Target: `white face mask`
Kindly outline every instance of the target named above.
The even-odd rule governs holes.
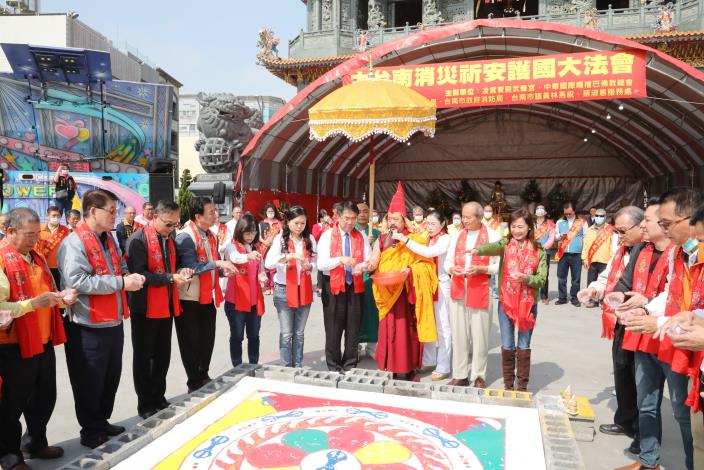
[[[422,222],[423,218],[423,216],[421,215],[415,215],[414,218],[415,222],[418,223]]]
[[[61,220],[57,217],[50,217],[49,220],[49,224],[55,226],[59,224],[59,220]]]
[[[540,217],[544,217],[546,214],[546,213],[545,209],[539,208],[536,211],[536,216]]]
[[[594,220],[597,225],[600,225],[604,223],[605,221],[605,217],[603,216],[595,216]]]
[[[489,212],[485,211],[484,214],[484,218],[488,220],[489,218],[490,220],[493,214],[493,212]]]
[[[377,224],[378,224],[379,220],[379,217],[377,216],[373,216],[372,219],[372,223]]]

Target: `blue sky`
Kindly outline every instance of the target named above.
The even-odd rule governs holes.
[[[43,0],[41,4],[43,13],[74,11],[79,12],[79,19],[115,42],[129,44],[184,84],[181,92],[218,91],[239,94],[271,95],[289,99],[295,94],[295,89],[256,64],[257,31],[263,26],[271,26],[281,39],[280,52],[283,57],[288,55],[288,41],[294,38],[305,25],[306,6],[299,0],[196,0],[189,2],[181,0],[72,0]]]

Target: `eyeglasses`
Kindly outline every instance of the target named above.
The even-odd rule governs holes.
[[[108,209],[101,207],[94,207],[97,209],[102,210],[109,213],[111,215],[115,215],[117,212],[117,208],[113,206],[109,209]]]
[[[666,221],[662,221],[662,220],[658,221],[658,225],[664,230],[662,231],[669,231],[671,227],[682,222],[691,218],[691,216],[687,216],[689,217],[684,217],[674,221],[670,222]]]
[[[639,224],[635,224],[630,227],[626,229],[615,229],[615,232],[620,235],[622,236],[624,235],[631,230],[636,227],[640,225]]]
[[[173,228],[178,226],[178,222],[173,223],[169,223],[160,218],[158,219],[168,228]]]

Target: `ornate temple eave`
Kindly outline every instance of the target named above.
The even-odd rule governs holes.
[[[259,54],[257,57],[258,62],[274,75],[294,86],[298,86],[303,83],[308,83],[313,81],[322,75],[340,64],[353,57],[352,55],[335,56],[300,59],[292,58],[281,58]]]
[[[625,38],[657,49],[694,67],[700,68],[704,67],[704,31],[677,31],[673,32],[666,32],[644,35],[630,36]]]

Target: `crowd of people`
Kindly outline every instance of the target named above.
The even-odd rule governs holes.
[[[303,367],[304,336],[310,307],[318,296],[323,306],[326,366],[331,372],[349,373],[366,353],[397,379],[417,381],[422,371],[452,386],[485,387],[495,301],[500,332],[503,385],[506,390],[529,390],[532,337],[541,303],[547,305],[550,259],[557,260],[558,296],[555,303],[602,309],[602,336],[611,340],[617,407],[613,423],[600,426],[601,433],[631,435],[630,451],[640,459],[622,469],[658,468],[662,438],[660,407],[666,381],[675,418],[680,426],[687,469],[704,464],[704,422],[699,412],[704,331],[704,263],[698,261],[699,241],[704,241],[704,198],[693,189],[675,189],[650,202],[646,208],[622,207],[608,223],[605,210],[594,207],[587,218],[577,217],[574,205],[565,203],[560,220],[550,220],[544,205],[513,211],[507,216],[471,200],[449,218],[433,208],[414,207],[409,215],[400,182],[384,217],[363,202],[344,201],[318,213],[315,224],[302,206],[291,206],[281,215],[272,203],[263,208],[261,221],[235,204],[230,221],[220,222],[217,208],[209,198],[193,197],[187,223],[180,224],[180,207],[170,200],[144,204],[138,217],[135,208],[124,207],[123,218],[117,225],[118,203],[112,193],[91,189],[82,196],[82,214],[60,205],[48,208],[44,225],[33,209],[16,208],[0,219],[0,378],[0,467],[26,469],[25,458],[59,458],[64,450],[48,444],[45,431],[57,398],[54,347],[63,343],[82,444],[93,449],[125,429],[109,422],[121,377],[125,319],[131,319],[132,371],[138,414],[145,419],[170,405],[165,395],[174,327],[189,393],[207,385],[215,338],[217,309],[222,305],[230,327],[230,356],[233,367],[244,362],[243,343],[247,339],[247,363],[259,363],[261,317],[265,310],[265,296],[271,295],[278,316],[280,361],[283,366]],[[57,173],[57,179],[71,188],[67,173]],[[588,283],[581,287],[581,269],[587,269]],[[28,429],[22,434],[21,415]]]

